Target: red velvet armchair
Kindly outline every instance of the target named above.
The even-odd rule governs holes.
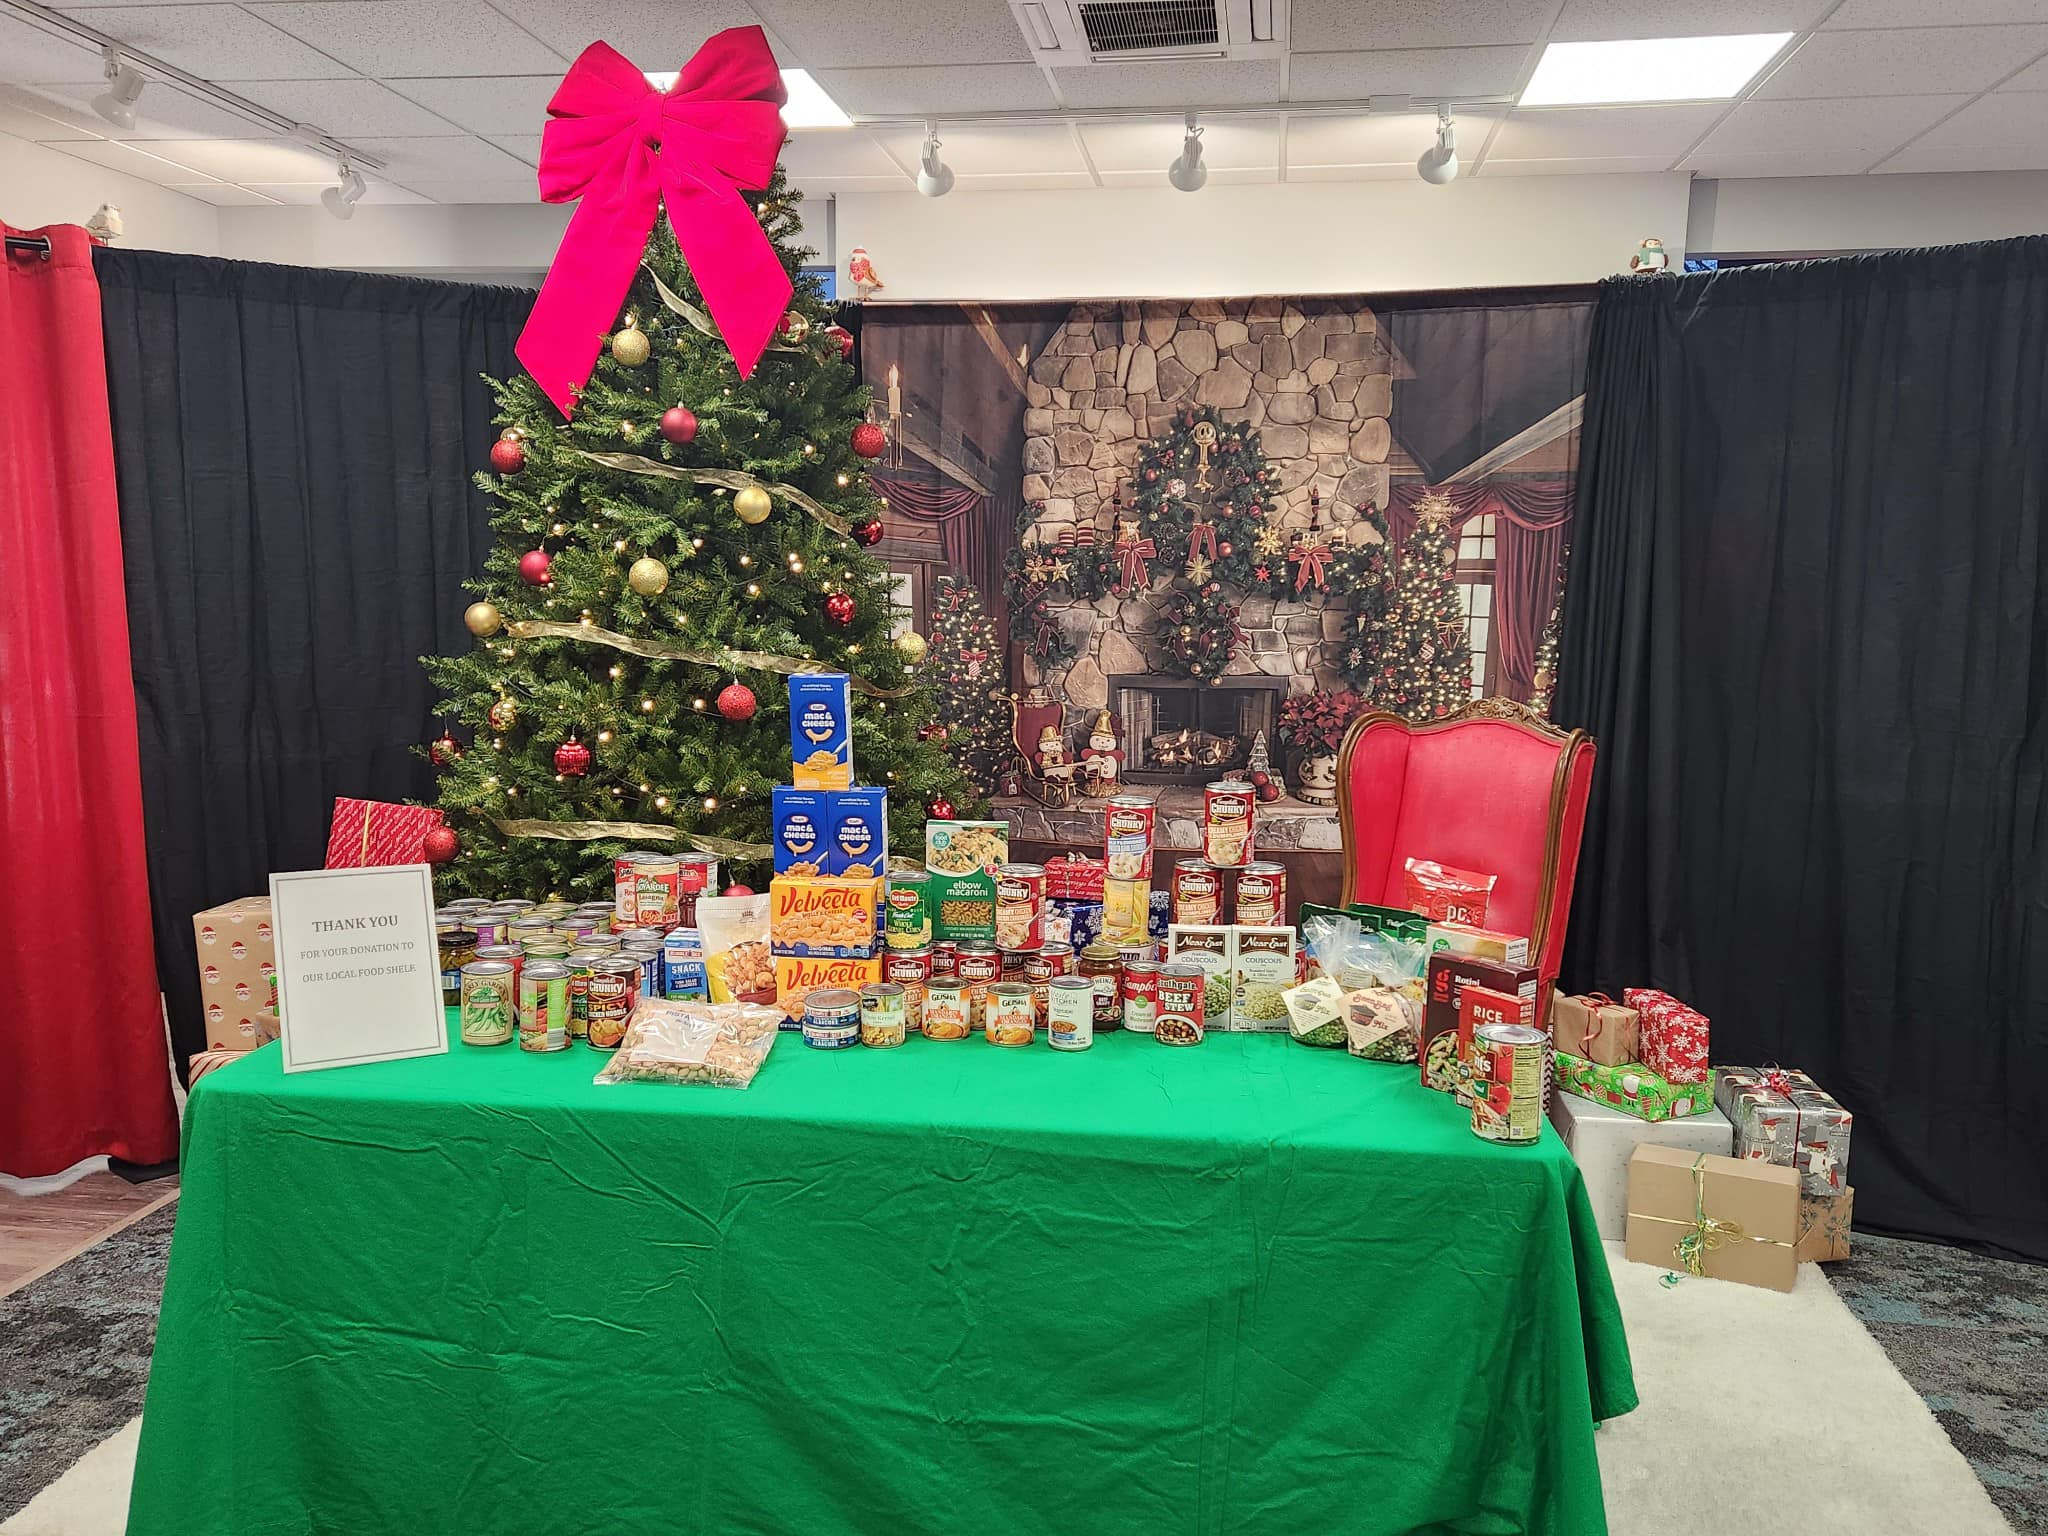
[[[1491,698],[1474,701],[1442,721],[1415,725],[1389,713],[1370,713],[1353,724],[1339,752],[1338,794],[1344,865],[1342,899],[1405,908],[1405,859],[1426,859],[1499,876],[1491,896],[1488,927],[1529,935],[1530,950],[1546,982],[1555,979],[1560,966],[1596,751],[1595,742],[1583,732],[1562,733],[1513,700]]]

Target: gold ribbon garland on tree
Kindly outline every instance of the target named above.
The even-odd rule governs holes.
[[[713,667],[723,672],[749,668],[791,676],[830,673],[838,670],[819,662],[777,654],[718,647],[690,647],[628,636],[590,624],[537,620],[508,620],[504,626],[505,632],[517,639],[552,637],[599,644],[648,659],[681,661]],[[906,697],[914,691],[914,685],[886,688],[849,674],[850,687],[866,696],[886,700]]]
[[[507,837],[578,841],[618,838],[630,841],[648,839],[681,842],[699,851],[736,859],[763,859],[773,854],[771,846],[688,832],[662,824],[593,820],[518,819],[490,817],[493,826]]]
[[[773,497],[789,501],[837,533],[851,536],[851,524],[802,491],[780,483],[763,481],[744,472],[712,469],[681,469],[632,453],[600,453],[569,447],[568,454],[620,472],[740,490],[757,487]]]

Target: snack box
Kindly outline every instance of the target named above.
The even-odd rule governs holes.
[[[1473,1102],[1474,1037],[1478,1026],[1494,1023],[1534,1025],[1537,1002],[1533,993],[1527,997],[1468,982],[1458,989],[1457,1013],[1458,1069],[1454,1093],[1460,1104],[1470,1108]],[[1545,1108],[1548,1099],[1546,1070]]]
[[[844,673],[805,673],[791,676],[788,680],[792,750],[792,785],[799,789],[848,789],[853,782],[850,681]]]
[[[882,962],[880,958],[824,958],[778,955],[774,960],[777,1004],[785,1013],[784,1029],[800,1028],[805,999],[811,991],[821,988],[846,988],[854,990],[881,981]]]
[[[827,874],[835,872],[827,868],[831,819],[826,808],[826,791],[803,789],[774,785],[771,795],[771,840],[775,874]]]
[[[989,873],[948,874],[932,871],[927,889],[935,939],[965,944],[993,944],[995,937],[995,877]]]
[[[1481,986],[1528,1001],[1533,1006],[1538,996],[1539,972],[1531,966],[1513,967],[1445,950],[1429,956],[1425,978],[1424,1011],[1420,1043],[1420,1068],[1423,1085],[1443,1091],[1456,1092],[1462,1055],[1459,1046],[1459,993],[1466,984]]]
[[[693,928],[675,928],[664,936],[662,947],[663,975],[663,995],[671,1000],[708,998],[708,980],[701,932]]]
[[[1190,963],[1200,966],[1206,974],[1204,1016],[1206,1029],[1221,1031],[1231,1029],[1237,930],[1229,925],[1170,924],[1167,929],[1165,963]]]
[[[1487,960],[1505,966],[1523,966],[1529,963],[1529,945],[1527,937],[1455,922],[1438,922],[1427,925],[1427,942],[1431,954],[1445,951]]]
[[[881,877],[859,878],[820,876],[776,875],[769,884],[770,945],[775,954],[819,958],[869,958],[877,955],[878,922],[884,882]]]
[[[927,820],[926,825],[926,866],[935,875],[993,874],[999,866],[1009,861],[1008,846],[1009,823],[1004,820]]]
[[[1288,1008],[1283,994],[1296,984],[1298,969],[1297,930],[1290,926],[1237,925],[1234,930],[1233,991],[1230,1028],[1237,1031],[1286,1033],[1288,1028]]]

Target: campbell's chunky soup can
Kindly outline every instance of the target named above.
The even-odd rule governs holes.
[[[884,981],[898,985],[904,989],[906,1030],[917,1031],[922,1029],[922,1012],[927,986],[931,978],[931,952],[929,948],[893,949],[886,951],[882,958],[882,973]]]
[[[1227,779],[1213,782],[1204,789],[1203,853],[1208,862],[1224,868],[1236,868],[1251,861],[1253,853],[1253,809],[1256,799],[1256,788],[1248,780]]]
[[[1287,878],[1286,866],[1277,862],[1262,861],[1247,863],[1237,874],[1234,922],[1241,925],[1260,926],[1283,926],[1286,920]]]
[[[1200,1045],[1205,1035],[1205,992],[1207,974],[1200,966],[1190,963],[1175,963],[1161,966],[1158,977],[1158,1013],[1154,1035],[1161,1044],[1179,1046]]]
[[[1003,963],[1001,955],[992,947],[970,946],[957,949],[955,956],[955,974],[965,990],[968,1003],[970,1028],[981,1029],[986,1022],[988,989],[1002,979]]]
[[[1044,941],[1042,928],[1045,903],[1046,873],[1043,866],[1029,863],[1006,863],[998,867],[995,877],[995,934],[997,947],[1008,950],[1037,949]]]
[[[1205,859],[1187,858],[1175,862],[1171,887],[1171,922],[1181,925],[1214,925],[1222,922],[1224,871]]]
[[[586,1043],[595,1048],[609,1051],[617,1048],[623,1039],[633,1007],[638,998],[641,970],[640,962],[622,957],[599,959],[592,968],[587,984]]]
[[[1105,856],[1107,877],[1128,880],[1149,880],[1153,871],[1156,805],[1149,796],[1120,793],[1106,801],[1105,820]]]

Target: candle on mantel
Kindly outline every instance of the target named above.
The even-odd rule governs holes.
[[[898,365],[892,363],[888,372],[888,412],[893,418],[902,415],[901,404],[900,377]]]

